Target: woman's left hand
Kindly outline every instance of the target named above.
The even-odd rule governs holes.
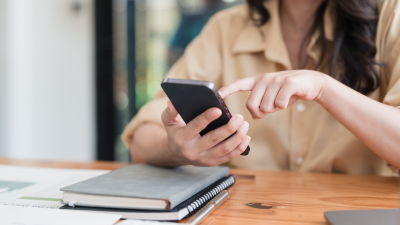
[[[260,75],[254,77],[246,78],[235,81],[220,89],[219,92],[222,98],[239,91],[252,91],[247,101],[246,106],[255,120],[261,119],[266,115],[286,108],[295,102],[299,99],[306,101],[314,100],[318,101],[322,97],[323,87],[327,81],[327,75],[316,71],[308,70],[295,70],[291,71],[285,71],[273,73],[268,73]]]

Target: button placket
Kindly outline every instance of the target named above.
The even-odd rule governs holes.
[[[296,107],[297,111],[300,112],[300,113],[305,111],[306,110],[306,106],[302,103],[298,103]]]
[[[290,162],[290,166],[292,170],[298,170],[304,163],[304,157],[307,151],[306,135],[308,135],[306,130],[307,126],[305,120],[306,114],[305,115],[306,107],[304,102],[299,102],[293,105],[291,116],[291,143]]]
[[[299,156],[298,158],[297,156],[296,162],[297,166],[301,166],[303,162],[303,157]]]

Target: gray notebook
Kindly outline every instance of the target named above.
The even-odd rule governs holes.
[[[224,177],[229,173],[229,167],[205,167],[183,166],[172,169],[158,167],[142,164],[134,164],[111,172],[88,180],[65,187],[59,190],[64,191],[63,203],[72,206],[103,207],[112,208],[137,209],[166,210],[171,209],[215,182]]]

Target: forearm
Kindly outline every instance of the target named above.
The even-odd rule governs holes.
[[[395,167],[400,168],[400,109],[390,106],[384,104],[371,99],[353,90],[330,77],[326,77],[326,81],[321,93],[320,97],[317,101],[337,120],[350,131],[354,134],[379,156],[386,161]]]
[[[130,151],[134,162],[139,163],[146,163],[158,166],[171,167],[175,167],[180,165],[174,161],[170,151],[168,151],[168,139],[166,131],[158,125],[151,123],[146,123],[139,126],[134,133],[132,142],[130,144]]]

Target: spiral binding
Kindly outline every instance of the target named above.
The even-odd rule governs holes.
[[[198,208],[199,209],[212,200],[212,198],[219,194],[219,193],[233,185],[235,182],[235,178],[232,175],[227,178],[222,182],[201,196],[195,200],[186,207],[188,209],[189,213],[185,218],[190,216],[196,212]]]

